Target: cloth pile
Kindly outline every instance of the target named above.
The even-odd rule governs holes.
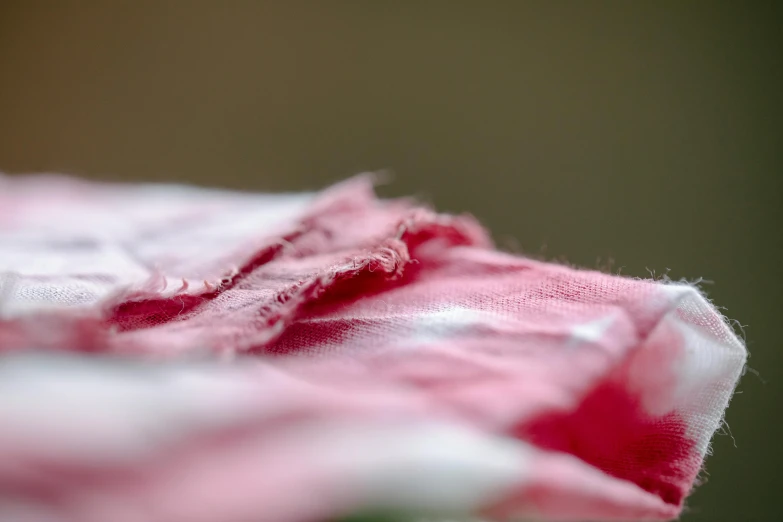
[[[665,520],[678,517],[745,364],[746,348],[713,305],[692,285],[627,278],[532,260],[495,250],[485,230],[469,216],[440,215],[410,199],[378,200],[371,176],[359,176],[315,194],[254,194],[172,185],[97,184],[64,176],[0,177],[0,520],[47,522],[321,522],[364,511],[447,517],[474,516],[489,520]]]

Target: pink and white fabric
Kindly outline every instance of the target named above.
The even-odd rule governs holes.
[[[490,520],[664,520],[678,517],[745,363],[746,349],[714,307],[691,285],[633,279],[539,262],[494,250],[485,231],[470,217],[439,215],[409,200],[377,200],[369,176],[355,178],[317,194],[247,194],[179,186],[94,184],[57,176],[0,177],[0,520],[71,522],[241,522],[319,522],[366,510],[385,509],[412,514],[483,517]]]

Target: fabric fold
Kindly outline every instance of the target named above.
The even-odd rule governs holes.
[[[0,177],[0,516],[12,512],[17,520],[162,522],[193,521],[317,522],[363,510],[486,517],[499,520],[665,520],[677,517],[699,471],[746,361],[745,347],[715,307],[693,285],[635,279],[536,261],[494,250],[488,234],[472,217],[441,215],[410,200],[378,200],[372,192],[372,177],[363,175],[313,195],[244,194],[189,187],[100,185],[59,177]]]

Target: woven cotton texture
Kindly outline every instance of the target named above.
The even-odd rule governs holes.
[[[99,185],[57,176],[0,177],[0,520],[79,522],[318,522],[363,510],[390,509],[404,513],[471,515],[500,520],[665,520],[678,517],[745,363],[746,349],[713,306],[693,286],[633,279],[539,262],[493,250],[488,234],[470,217],[439,215],[409,200],[377,200],[370,176],[357,177],[317,194],[251,194],[164,185]]]

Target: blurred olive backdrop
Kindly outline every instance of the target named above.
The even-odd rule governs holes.
[[[734,436],[717,436],[706,482],[689,501],[688,521],[783,521],[781,390],[781,178],[783,174],[783,58],[781,9],[773,2],[582,2],[283,1],[4,1],[0,2],[0,171],[62,171],[98,179],[178,181],[256,190],[310,190],[363,170],[392,169],[395,182],[381,191],[388,195],[415,193],[447,211],[471,211],[490,227],[501,246],[591,267],[613,265],[627,274],[647,276],[647,268],[674,278],[702,276],[716,283],[706,288],[713,300],[746,326],[752,366],[762,377],[747,374],[727,416]]]

